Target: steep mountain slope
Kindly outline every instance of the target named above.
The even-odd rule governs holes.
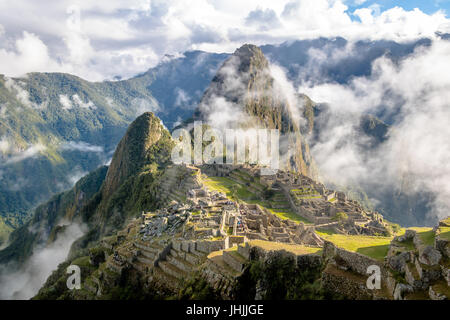
[[[81,208],[98,192],[104,180],[107,170],[107,166],[102,166],[79,180],[71,190],[55,195],[47,202],[37,207],[31,219],[22,226],[12,232],[10,239],[10,244],[4,249],[0,251],[0,264],[5,264],[12,261],[22,264],[34,251],[46,246],[50,238],[50,243],[57,238],[57,234],[62,231],[62,226],[76,221],[80,222],[79,216]]]
[[[0,167],[1,176],[0,183],[0,215],[5,216],[24,216],[35,205],[46,200],[53,194],[69,188],[83,175],[109,160],[109,154],[125,131],[126,126],[135,116],[136,110],[123,110],[110,105],[102,87],[92,84],[74,76],[63,74],[29,74],[26,78],[18,79],[0,77],[0,103],[2,110],[0,121],[0,135],[1,145],[0,156],[2,160]]]
[[[300,128],[300,119],[298,113],[301,107],[300,102],[296,97],[289,97],[271,73],[268,61],[258,47],[246,44],[235,51],[233,55],[224,62],[204,94],[194,115],[193,120],[203,120],[215,128],[222,130],[230,128],[258,128],[279,129],[282,140],[288,143],[281,145],[280,152],[283,159],[282,167],[294,169],[306,175],[315,176],[315,167],[309,152],[309,147],[302,135]]]
[[[151,113],[144,113],[132,123],[119,144],[112,160],[110,167],[103,166],[80,180],[72,190],[56,195],[48,202],[38,207],[32,219],[22,227],[13,232],[9,246],[0,252],[0,264],[15,260],[22,262],[31,255],[33,250],[39,246],[46,243],[62,221],[69,224],[73,222],[87,224],[90,231],[95,231],[87,236],[91,237],[106,232],[113,226],[120,226],[127,217],[140,212],[142,202],[151,201],[146,193],[145,184],[153,181],[168,161],[173,143],[168,132],[162,125],[159,119]],[[128,198],[133,191],[133,199]]]
[[[77,254],[86,250],[87,246],[101,237],[115,232],[122,227],[126,220],[141,213],[142,210],[155,207],[158,203],[153,191],[160,185],[160,177],[168,163],[173,144],[170,134],[163,126],[160,120],[153,113],[144,113],[131,124],[115,151],[110,167],[103,166],[80,180],[72,190],[56,195],[48,202],[38,207],[30,221],[12,233],[9,246],[0,251],[0,264],[8,267],[4,270],[0,269],[0,281],[4,282],[0,287],[8,288],[14,280],[7,277],[11,270],[19,270],[23,273],[29,274],[37,271],[29,267],[29,261],[34,261],[33,257],[48,249],[60,246],[61,241],[69,241],[64,232],[71,227],[78,226],[85,232],[83,236],[70,239],[72,246],[72,253]],[[46,267],[52,271],[61,261],[43,261],[51,265]],[[23,289],[16,288],[18,297],[23,297]],[[61,254],[63,260],[68,252]]]
[[[223,62],[229,55],[225,53],[221,54],[198,51],[189,51],[184,53],[181,57],[171,59],[161,63],[157,66],[140,75],[136,76],[132,81],[141,83],[146,89],[150,91],[153,97],[157,100],[159,108],[155,112],[168,128],[172,128],[181,121],[192,116],[194,110],[218,69]]]
[[[231,55],[192,51],[176,58],[167,57],[157,66],[140,75],[127,80],[92,83],[71,75],[54,73],[33,73],[19,79],[10,79],[0,75],[0,214],[5,238],[10,229],[23,223],[32,207],[47,200],[53,194],[69,188],[84,174],[107,162],[129,123],[137,116],[146,111],[154,111],[163,121],[168,128],[172,128],[181,121],[190,117],[220,65]],[[429,45],[430,41],[426,39],[404,44],[386,41],[361,41],[355,44],[344,60],[334,59],[334,53],[345,51],[349,43],[342,38],[294,41],[277,46],[265,44],[261,51],[273,62],[286,68],[288,78],[295,83],[303,79],[317,81],[327,79],[344,82],[355,76],[370,74],[370,64],[378,57],[385,55],[396,61],[412,53],[415,48]],[[316,49],[330,57],[325,64],[314,60]]]
[[[24,221],[33,207],[49,199],[52,194],[68,189],[82,176],[110,160],[112,152],[125,131],[128,124],[145,111],[155,111],[170,127],[179,119],[191,114],[193,107],[212,78],[215,71],[224,58],[223,55],[192,51],[181,57],[167,59],[154,68],[129,80],[92,83],[71,75],[54,73],[33,73],[21,78],[11,78],[0,76],[0,244],[5,241],[10,231]]]
[[[367,76],[371,74],[372,70],[372,63],[378,58],[385,56],[395,62],[399,61],[404,58],[413,53],[416,48],[431,46],[431,40],[426,38],[403,43],[398,43],[394,41],[380,40],[372,41],[366,40],[362,40],[352,43],[341,37],[335,38],[323,38],[285,42],[278,46],[270,45],[261,46],[261,49],[269,59],[285,68],[288,72],[289,79],[298,85],[302,81],[311,81],[317,83],[322,83],[328,81],[332,81],[340,83],[346,83],[354,77]]]

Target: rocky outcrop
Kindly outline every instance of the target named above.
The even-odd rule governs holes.
[[[167,154],[172,150],[169,148],[158,148],[157,144],[163,140],[165,136],[167,144],[168,131],[163,126],[160,119],[150,112],[146,112],[137,118],[129,127],[124,136],[119,143],[114,154],[106,176],[104,185],[102,189],[103,198],[107,198],[112,195],[125,180],[134,174],[146,164],[156,160],[167,160]]]
[[[301,132],[299,120],[298,107],[302,102],[298,99],[289,99],[279,86],[271,73],[268,61],[258,46],[247,44],[235,51],[233,55],[225,61],[214,77],[209,87],[206,91],[194,114],[194,120],[201,120],[216,127],[219,122],[224,128],[215,129],[236,128],[258,128],[279,129],[284,141],[282,148],[283,160],[281,167],[295,170],[303,174],[313,177],[317,176],[317,171],[310,152],[308,143]],[[229,113],[227,117],[223,117],[224,112]],[[228,118],[232,120],[226,122]]]
[[[447,230],[444,223],[441,222],[439,226],[429,231],[418,232],[411,230],[406,230],[405,234],[395,238],[391,243],[386,261],[386,266],[388,269],[388,282],[390,290],[394,289],[394,299],[422,299],[443,300],[448,298],[449,294],[449,279],[448,256],[446,256],[447,240],[440,237],[441,232]],[[431,236],[435,236],[434,245],[427,245]]]

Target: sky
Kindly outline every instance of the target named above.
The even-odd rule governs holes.
[[[450,32],[449,14],[450,0],[413,1],[367,0],[284,0],[279,1],[265,0],[196,0],[192,1],[178,0],[159,1],[147,0],[99,0],[95,1],[79,0],[42,1],[20,0],[11,1],[0,0],[0,73],[10,76],[22,76],[31,71],[68,72],[93,81],[99,81],[116,77],[127,78],[153,67],[167,54],[176,55],[189,50],[203,50],[211,52],[232,52],[244,43],[265,44],[275,44],[298,39],[341,36],[350,40],[365,39],[392,39],[400,42],[423,37],[433,37],[436,31]]]

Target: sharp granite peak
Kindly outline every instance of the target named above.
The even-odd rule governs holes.
[[[152,153],[151,150],[163,136],[167,138],[169,133],[162,123],[160,119],[151,112],[146,112],[133,121],[127,130],[124,136],[119,143],[114,154],[107,173],[103,189],[103,197],[109,197],[128,178],[134,174],[148,162],[150,161],[149,156],[158,157],[157,153]]]
[[[259,47],[250,44],[246,44],[239,48],[222,64],[202,98],[193,116],[193,120],[201,120],[219,130],[223,130],[231,128],[239,128],[243,129],[256,128],[279,129],[281,136],[280,151],[282,159],[282,168],[297,170],[303,174],[316,178],[317,170],[309,150],[309,146],[301,130],[303,106],[303,99],[298,95],[292,92],[278,79],[269,62]]]

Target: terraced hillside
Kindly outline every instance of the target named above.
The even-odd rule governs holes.
[[[165,196],[160,198],[160,209],[143,213],[141,217],[131,219],[125,227],[112,235],[91,243],[88,251],[80,251],[57,269],[37,295],[36,299],[106,299],[147,297],[159,299],[172,298],[201,298],[230,299],[241,297],[253,298],[270,297],[279,291],[287,298],[301,298],[307,296],[314,299],[344,297],[350,299],[387,299],[400,298],[398,293],[403,287],[398,274],[391,271],[392,247],[413,231],[398,230],[402,236],[388,237],[357,235],[345,235],[275,213],[271,212],[269,206],[278,202],[262,199],[268,188],[262,188],[266,182],[257,176],[252,176],[250,168],[238,167],[229,171],[227,176],[218,176],[211,173],[226,172],[218,165],[197,167],[183,166],[169,166],[161,176],[160,189]],[[65,277],[63,268],[70,263],[82,263],[86,276],[81,290],[69,291],[61,287]],[[363,286],[367,278],[365,267],[378,264],[385,276],[380,290],[371,291]],[[434,241],[436,233],[430,233],[431,229],[418,229],[417,238],[426,245]],[[436,234],[443,238],[447,237],[448,227],[444,220]],[[276,270],[291,278],[293,286],[284,278],[283,282],[272,275]],[[441,296],[446,294],[441,289],[439,280],[432,290]],[[406,248],[414,249],[416,244],[405,241]],[[265,289],[258,293],[253,289],[257,284]],[[413,290],[414,295],[404,295],[405,299],[415,297],[419,294]],[[179,192],[170,192],[170,186],[178,188]],[[292,218],[299,215],[291,211]],[[395,284],[390,280],[395,274]]]

